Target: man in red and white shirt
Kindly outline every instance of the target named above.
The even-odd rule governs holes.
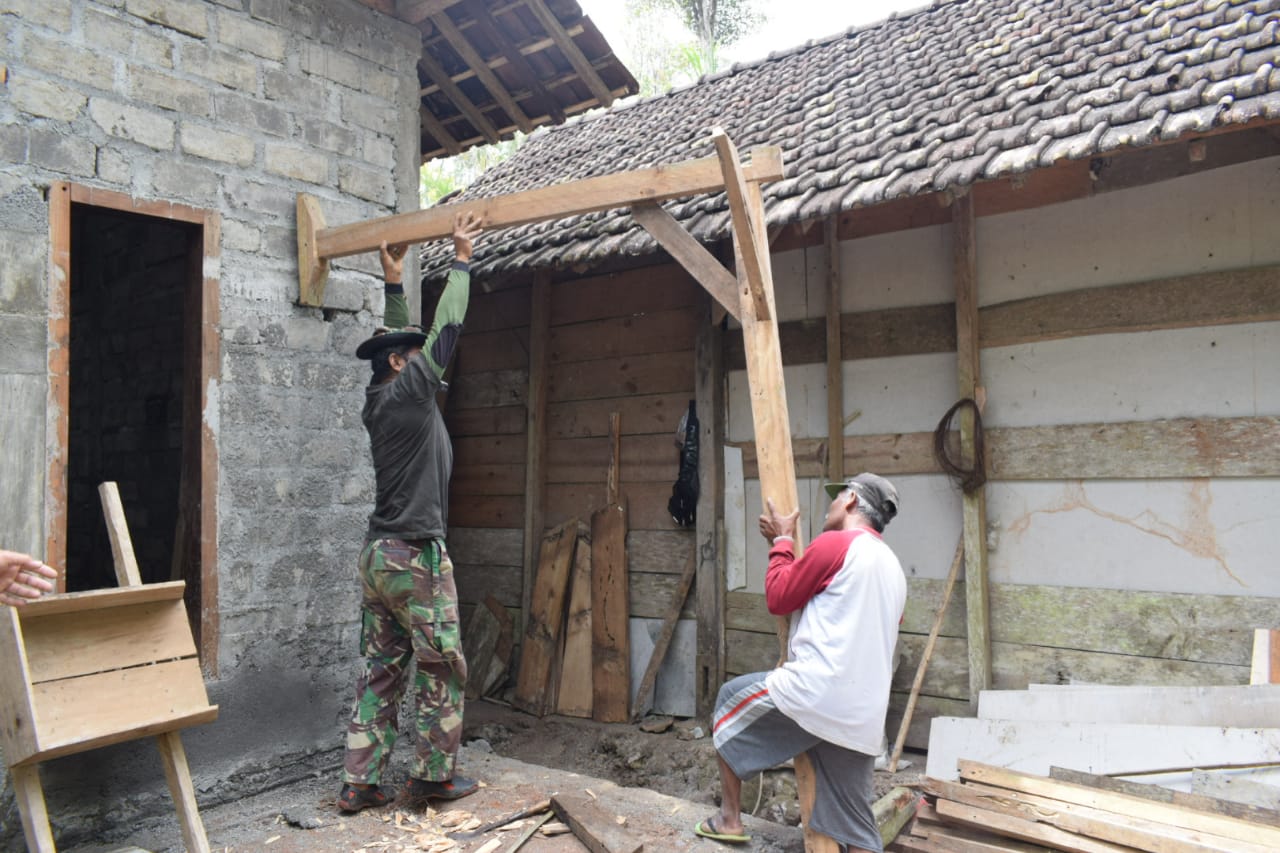
[[[874,760],[881,750],[898,629],[905,603],[906,581],[899,561],[879,535],[898,510],[898,492],[888,480],[868,472],[825,487],[832,497],[823,530],[799,559],[795,557],[794,538],[800,512],[780,516],[770,500],[758,523],[762,534],[772,542],[765,585],[768,610],[775,615],[792,614],[787,661],[770,672],[741,675],[721,687],[713,720],[713,738],[720,762],[722,797],[720,813],[695,827],[696,834],[728,842],[747,842],[740,815],[741,780],[806,752],[815,768],[817,794],[810,819],[811,828],[838,841],[852,853],[883,850],[872,812]]]

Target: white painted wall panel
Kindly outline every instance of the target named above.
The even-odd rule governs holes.
[[[1187,593],[1280,597],[1280,572],[1275,570],[1280,534],[1275,518],[1280,479],[1220,480],[1193,480],[988,483],[987,491],[989,525],[993,530],[989,566],[991,582]]]
[[[1280,414],[1280,322],[1083,337],[984,350],[982,358],[983,381],[989,391],[985,422],[989,426],[1027,426],[1077,423],[1138,421],[1182,417],[1232,417]]]
[[[1071,202],[980,219],[977,227],[978,291],[980,304],[987,305],[1036,295],[1209,271],[1280,263],[1280,158],[1268,158],[1139,188],[1112,192]]]

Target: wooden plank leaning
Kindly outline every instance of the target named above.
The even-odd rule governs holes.
[[[730,207],[741,287],[741,313],[750,397],[756,442],[762,498],[771,499],[779,512],[787,514],[799,509],[799,502],[781,356],[763,202],[759,183],[748,180],[742,169],[735,146],[721,129],[712,134],[720,158]],[[794,760],[802,817],[805,827],[805,846],[807,853],[835,853],[840,848],[834,840],[811,829],[810,816],[816,794],[814,771],[807,756],[801,753]],[[780,660],[786,660],[789,630],[786,618],[778,619]],[[797,557],[802,552],[803,544],[798,535],[794,544]]]

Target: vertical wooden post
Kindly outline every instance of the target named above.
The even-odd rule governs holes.
[[[168,786],[175,804],[186,849],[191,853],[211,853],[197,804],[184,749],[178,731],[159,733],[156,738]],[[99,487],[106,524],[112,546],[115,569],[120,586],[141,586],[141,579],[116,482],[103,482]]]
[[[524,568],[522,578],[522,606],[519,632],[522,636],[528,624],[533,586],[541,546],[543,521],[542,502],[544,488],[545,466],[548,353],[547,346],[550,323],[550,273],[538,270],[535,275],[531,291],[530,332],[526,434],[527,440],[524,541]]]
[[[976,712],[979,692],[991,687],[991,656],[987,567],[985,488],[981,487],[963,496],[963,539],[971,711]],[[978,399],[981,384],[977,287],[976,224],[972,194],[967,193],[953,201],[953,238],[956,308],[959,396]],[[975,457],[975,417],[970,409],[962,409],[960,413],[961,460],[964,465],[972,465]]]
[[[705,294],[700,309],[701,316],[695,343],[695,399],[700,418],[699,499],[696,511],[695,547],[697,564],[695,597],[697,632],[695,708],[698,717],[709,718],[720,686],[724,679],[724,623],[725,578],[721,556],[723,549],[724,467],[723,463],[724,417],[723,331],[719,323],[711,322],[716,310],[716,302]]]
[[[48,385],[45,430],[46,455],[44,547],[44,561],[58,571],[57,592],[66,592],[66,533],[68,510],[68,477],[70,381],[70,282],[71,186],[63,181],[50,185],[48,210],[50,247],[48,263],[48,336],[47,365]]]
[[[781,356],[764,205],[759,183],[744,182],[734,146],[722,132],[713,135],[721,160],[730,207],[741,290],[741,315],[762,498],[772,500],[777,511],[788,514],[800,509]],[[810,819],[816,792],[816,777],[807,755],[799,754],[794,761],[807,853],[837,853],[839,846],[834,840],[813,830]],[[788,620],[784,617],[777,620],[782,661],[788,654]],[[803,542],[798,529],[794,553],[802,554]]]
[[[844,480],[844,409],[842,365],[843,361],[841,327],[841,280],[840,249],[838,232],[839,216],[834,214],[824,221],[824,244],[826,256],[826,352],[828,443],[826,474],[829,482],[839,482]]]
[[[28,849],[32,853],[54,853],[56,848],[52,833],[39,775],[39,764],[34,764],[14,766],[9,769],[20,814]]]

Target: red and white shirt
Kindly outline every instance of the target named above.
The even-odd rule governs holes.
[[[824,532],[813,541],[798,561],[791,541],[779,540],[769,551],[770,562],[765,582],[767,607],[775,616],[797,612],[791,623],[788,661],[768,674],[766,684],[776,707],[807,731],[827,741],[868,755],[878,755],[882,748],[896,642],[906,596],[906,580],[898,559],[874,530],[861,528]]]

